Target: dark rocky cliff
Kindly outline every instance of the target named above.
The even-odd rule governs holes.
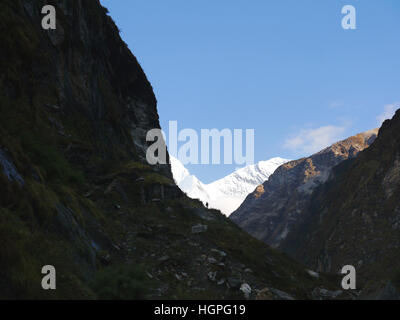
[[[318,287],[337,291],[340,282],[338,278],[321,274],[319,278],[312,277],[303,266],[246,234],[217,211],[207,210],[198,202],[185,197],[173,183],[169,165],[150,166],[145,162],[146,130],[159,127],[155,98],[151,86],[137,61],[120,37],[116,26],[98,0],[64,0],[56,1],[26,0],[1,0],[0,6],[0,298],[17,299],[36,298],[112,298],[116,299],[149,298],[243,298],[240,286],[246,282],[251,288],[250,298],[254,298],[263,289],[261,299],[318,298]],[[54,4],[57,10],[57,31],[41,29],[41,7],[46,4]],[[41,289],[41,270],[44,265],[54,265],[57,271],[57,290],[47,291]]]
[[[257,238],[277,248],[295,226],[299,225],[304,219],[303,211],[307,206],[315,189],[326,181],[333,167],[346,159],[355,157],[361,151],[370,145],[376,137],[378,130],[376,129],[349,138],[339,142],[309,157],[289,162],[279,167],[264,184],[251,193],[242,204],[230,217],[236,223],[242,228]]]

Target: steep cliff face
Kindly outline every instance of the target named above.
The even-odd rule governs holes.
[[[57,5],[57,30],[41,30],[41,7],[49,2],[42,1],[16,1],[15,4],[4,3],[2,14],[2,68],[5,72],[2,78],[2,95],[13,105],[29,103],[34,118],[29,118],[27,112],[21,121],[39,121],[40,114],[47,114],[47,124],[57,127],[59,135],[66,137],[71,141],[78,140],[75,132],[70,132],[68,125],[74,128],[80,124],[88,124],[79,138],[82,146],[77,142],[71,143],[68,153],[71,158],[80,158],[80,164],[87,165],[90,161],[90,157],[110,158],[120,161],[126,159],[142,160],[144,153],[145,134],[149,128],[159,128],[156,100],[151,87],[137,61],[120,37],[116,26],[96,1],[54,1]],[[83,152],[79,149],[90,149],[89,144],[92,149]],[[66,124],[60,124],[60,117]]]
[[[336,272],[348,264],[355,266],[360,280],[360,284],[364,286],[363,297],[372,294],[376,296],[384,295],[390,288],[400,284],[400,203],[400,111],[397,112],[393,119],[385,121],[375,142],[367,149],[360,153],[357,158],[346,161],[335,167],[329,180],[315,191],[309,206],[301,213],[305,215],[305,221],[294,230],[281,245],[281,248],[312,267],[320,270]]]
[[[139,204],[164,195],[173,197],[182,194],[173,184],[169,166],[147,167],[143,164],[146,132],[152,128],[159,128],[155,97],[152,88],[137,61],[120,37],[117,28],[98,1],[2,1],[0,5],[0,75],[0,167],[1,191],[0,238],[5,247],[0,254],[1,283],[0,296],[13,297],[46,297],[40,288],[40,269],[45,264],[56,264],[63,277],[59,279],[61,288],[54,296],[86,296],[87,292],[73,292],[77,288],[87,288],[80,282],[89,279],[97,268],[97,260],[109,251],[119,255],[114,234],[118,226],[106,210],[122,202],[121,198]],[[41,8],[47,4],[54,4],[57,10],[57,30],[43,30]],[[143,185],[128,185],[128,179],[134,180],[140,177],[144,179]],[[97,199],[103,193],[102,200]]]
[[[256,189],[230,217],[236,223],[242,228],[257,238],[273,246],[277,247],[286,238],[293,228],[304,219],[303,211],[307,206],[314,190],[327,180],[332,168],[339,163],[349,158],[353,158],[361,151],[370,145],[376,137],[377,129],[375,129],[349,138],[339,142],[309,157],[289,162],[279,167],[267,181]]]
[[[147,130],[159,127],[155,98],[151,86],[135,58],[121,39],[117,28],[98,0],[51,1],[31,0],[1,0],[0,5],[0,241],[0,298],[116,298],[244,298],[240,288],[243,283],[251,285],[251,299],[262,289],[266,298],[319,298],[314,289],[322,288],[338,290],[338,279],[322,275],[317,279],[310,276],[303,266],[246,234],[217,211],[207,210],[197,201],[186,198],[173,182],[169,165],[149,166],[145,160],[145,135]],[[54,4],[57,11],[57,30],[41,29],[41,7],[46,4]],[[57,290],[41,290],[41,270],[44,265],[53,265],[57,272]]]

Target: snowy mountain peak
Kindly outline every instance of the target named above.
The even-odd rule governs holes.
[[[253,192],[256,187],[266,181],[279,166],[289,161],[289,160],[277,157],[266,161],[261,161],[256,164],[247,166],[239,169],[225,177],[209,184],[204,184],[195,176],[191,174],[177,158],[170,156],[171,160],[171,167],[174,179],[177,184],[189,197],[201,200],[204,204],[208,204],[210,208],[218,209],[223,213],[228,216],[239,207],[249,193]]]
[[[190,173],[189,172],[184,166],[181,162],[181,161],[174,157],[170,155],[170,161],[173,177],[177,185],[179,185],[186,177],[190,176]]]

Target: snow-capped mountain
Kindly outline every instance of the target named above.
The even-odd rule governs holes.
[[[184,192],[191,198],[195,199],[199,199],[205,204],[211,201],[210,197],[206,189],[206,185],[201,182],[196,176],[190,174],[188,170],[184,166],[176,157],[170,156],[171,169],[175,182],[183,192]]]
[[[195,176],[191,174],[177,158],[170,156],[172,173],[175,181],[182,191],[192,198],[201,200],[206,206],[207,202],[210,208],[218,209],[223,213],[228,216],[239,207],[249,193],[253,192],[256,187],[267,180],[279,166],[289,161],[289,160],[281,158],[275,158],[265,161],[260,161],[259,163],[242,168],[223,178],[208,184],[204,184]]]

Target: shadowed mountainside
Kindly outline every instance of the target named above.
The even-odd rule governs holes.
[[[0,299],[69,299],[202,298],[206,299],[243,298],[240,286],[247,283],[245,290],[250,298],[255,298],[262,291],[261,299],[318,298],[336,298],[341,279],[333,275],[311,276],[302,265],[248,235],[215,210],[206,210],[200,202],[188,199],[173,182],[169,165],[150,166],[145,162],[146,131],[159,127],[156,100],[151,86],[137,61],[120,37],[118,29],[98,0],[50,1],[1,0],[0,5],[0,220]],[[51,3],[57,8],[57,30],[41,29],[41,7]],[[41,271],[43,265],[54,265],[57,271],[57,290],[44,291],[41,287]],[[333,290],[331,295],[320,294],[320,288]]]
[[[304,212],[305,223],[299,224],[281,245],[282,249],[306,264],[321,271],[336,272],[344,265],[350,264],[356,267],[360,285],[364,288],[361,297],[375,297],[395,299],[400,299],[400,240],[400,110],[392,119],[385,121],[379,131],[379,136],[369,148],[360,153],[358,157],[344,162],[335,167],[328,181],[314,192],[311,202]]]
[[[377,129],[359,134],[339,142],[309,157],[289,162],[279,167],[264,184],[257,187],[255,191],[249,195],[242,205],[229,217],[242,228],[257,238],[275,247],[281,243],[296,225],[300,224],[304,217],[303,211],[309,203],[313,191],[327,180],[333,167],[346,159],[355,157],[361,151],[369,146],[376,137],[378,130]]]

